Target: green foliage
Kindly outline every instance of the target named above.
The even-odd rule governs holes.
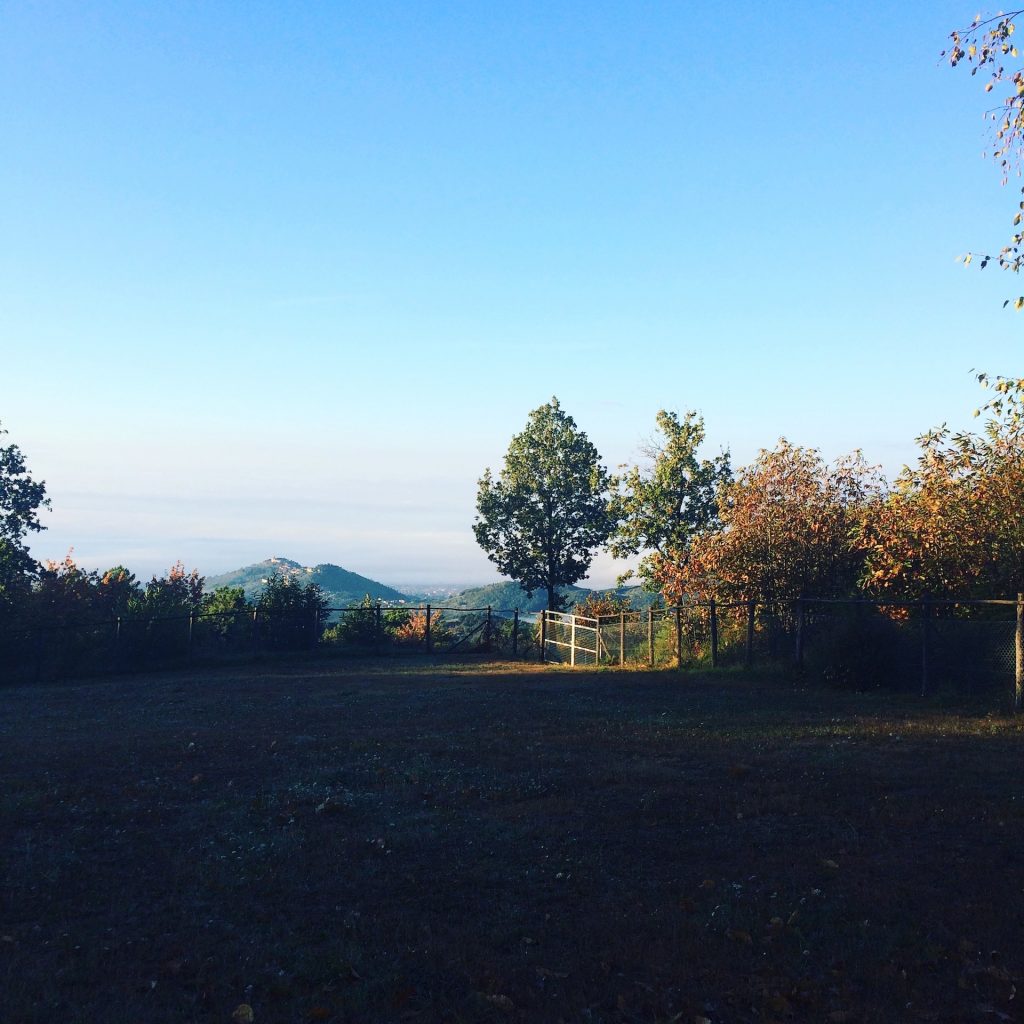
[[[61,562],[49,561],[39,570],[37,582],[33,592],[30,615],[36,623],[50,627],[78,625],[97,620],[100,608],[98,575],[77,565],[69,552]]]
[[[136,607],[139,614],[149,618],[163,617],[186,616],[198,610],[202,603],[204,579],[194,568],[191,572],[186,572],[183,563],[179,561],[172,566],[166,576],[162,577],[153,576],[146,586],[141,598]]]
[[[338,622],[325,631],[323,638],[326,643],[346,645],[362,648],[374,647],[385,641],[389,642],[409,630],[412,620],[412,614],[409,610],[400,608],[382,610],[378,621],[378,604],[370,594],[366,594],[359,603],[345,610]]]
[[[45,483],[33,479],[28,470],[21,450],[15,445],[0,446],[0,615],[9,620],[23,608],[30,586],[38,567],[23,544],[26,534],[44,529],[38,517],[39,511],[50,506],[50,501],[45,497]],[[8,432],[0,427],[0,438]]]
[[[225,640],[231,638],[240,639],[250,631],[252,606],[246,599],[243,588],[225,586],[203,595],[200,613],[200,624],[204,635],[210,635]]]
[[[10,623],[25,609],[31,594],[33,580],[38,570],[37,564],[24,547],[6,538],[0,538],[0,623]]]
[[[576,582],[587,574],[595,549],[605,542],[611,530],[605,497],[609,479],[595,447],[555,399],[531,412],[526,428],[511,440],[500,476],[495,480],[489,468],[480,479],[474,533],[478,542],[501,573],[520,583],[527,594],[545,590],[551,610],[563,604],[556,588]]]
[[[644,553],[637,572],[647,589],[658,590],[659,568],[664,559],[686,560],[693,538],[719,528],[718,497],[721,487],[731,480],[730,458],[726,451],[711,459],[699,459],[698,452],[705,439],[704,420],[695,411],[687,411],[681,419],[675,412],[660,410],[657,414],[658,436],[644,453],[652,461],[648,472],[636,466],[611,479],[612,494],[609,509],[612,520],[617,524],[609,545],[610,551],[617,559]]]
[[[328,603],[318,585],[312,582],[304,586],[288,577],[274,573],[267,580],[257,605],[260,643],[274,649],[291,649],[311,646],[319,639],[320,629],[326,618]]]
[[[115,618],[126,615],[139,608],[142,596],[141,587],[133,573],[122,566],[116,566],[103,573],[98,579],[99,605],[104,613]]]
[[[245,596],[243,588],[239,587],[224,586],[204,595],[201,606],[202,614],[209,616],[225,614],[235,614],[247,611],[251,607]]]
[[[584,599],[576,602],[572,609],[574,615],[596,618],[602,616],[618,615],[623,612],[632,610],[628,599],[613,592],[599,591],[591,591]]]
[[[28,532],[38,532],[44,529],[38,517],[39,509],[49,508],[50,502],[45,496],[45,483],[35,481],[28,472],[23,454],[16,445],[0,446],[0,538],[19,545]],[[0,437],[8,432],[0,426]]]

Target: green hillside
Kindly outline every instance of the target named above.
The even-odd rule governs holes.
[[[321,564],[314,567],[305,567],[287,558],[274,557],[221,575],[206,578],[205,590],[209,592],[224,586],[241,586],[250,600],[257,598],[263,589],[264,580],[275,572],[303,585],[314,582],[323,590],[333,608],[358,604],[366,594],[384,603],[401,603],[407,600],[406,595],[377,581],[332,564]]]

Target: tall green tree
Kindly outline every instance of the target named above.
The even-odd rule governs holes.
[[[502,574],[520,583],[529,596],[539,590],[546,591],[548,609],[557,610],[563,604],[556,588],[575,583],[587,574],[595,551],[608,539],[612,526],[606,499],[609,477],[598,451],[554,397],[550,402],[531,412],[525,429],[512,438],[499,477],[495,478],[488,467],[479,483],[474,528],[475,538]]]
[[[611,479],[612,495],[609,505],[610,515],[616,525],[608,549],[617,559],[643,554],[637,572],[647,590],[657,590],[660,579],[664,578],[666,560],[677,564],[687,559],[694,539],[719,527],[718,498],[720,488],[731,480],[730,457],[726,451],[711,459],[700,459],[699,450],[705,439],[704,419],[692,410],[680,417],[676,412],[660,410],[656,416],[658,433],[644,452],[651,462],[648,470],[635,466]],[[633,573],[627,573],[620,580],[624,581]]]
[[[31,579],[38,567],[29,554],[24,542],[26,534],[44,529],[39,519],[39,511],[49,507],[44,482],[34,480],[27,468],[23,454],[17,445],[0,445],[0,609],[17,606],[28,592]],[[0,439],[8,432],[0,426]]]

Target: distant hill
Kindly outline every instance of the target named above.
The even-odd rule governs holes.
[[[272,557],[263,561],[221,575],[209,577],[204,581],[207,593],[224,586],[242,587],[248,599],[257,599],[263,588],[263,581],[275,572],[301,584],[316,583],[324,592],[333,608],[358,604],[366,594],[383,603],[401,603],[407,601],[406,595],[379,582],[332,564],[322,564],[312,567],[305,567],[287,558]]]
[[[517,608],[523,612],[537,612],[546,608],[546,591],[537,591],[530,598],[516,582],[508,581],[465,590],[444,600],[444,606],[463,608],[481,608],[490,606],[494,609],[509,610]],[[658,601],[658,595],[649,593],[636,586],[595,590],[573,586],[557,588],[559,593],[565,598],[569,607],[595,593],[612,594],[626,598],[632,608],[644,609]]]

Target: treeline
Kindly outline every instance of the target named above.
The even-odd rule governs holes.
[[[766,606],[786,604],[800,597],[897,599],[942,598],[1007,598],[1024,590],[1024,380],[980,376],[991,390],[982,430],[953,433],[944,426],[918,437],[918,459],[890,482],[858,452],[828,463],[817,449],[780,440],[773,448],[761,450],[752,463],[734,470],[728,452],[704,456],[705,423],[698,413],[658,412],[656,437],[646,452],[647,462],[614,475],[607,473],[594,447],[555,400],[531,413],[526,429],[512,440],[500,475],[486,472],[479,485],[476,538],[501,571],[532,591],[547,591],[552,609],[561,606],[558,589],[585,576],[596,551],[604,548],[617,557],[641,556],[636,573],[646,589],[660,593],[668,605],[686,600],[753,601]]]

